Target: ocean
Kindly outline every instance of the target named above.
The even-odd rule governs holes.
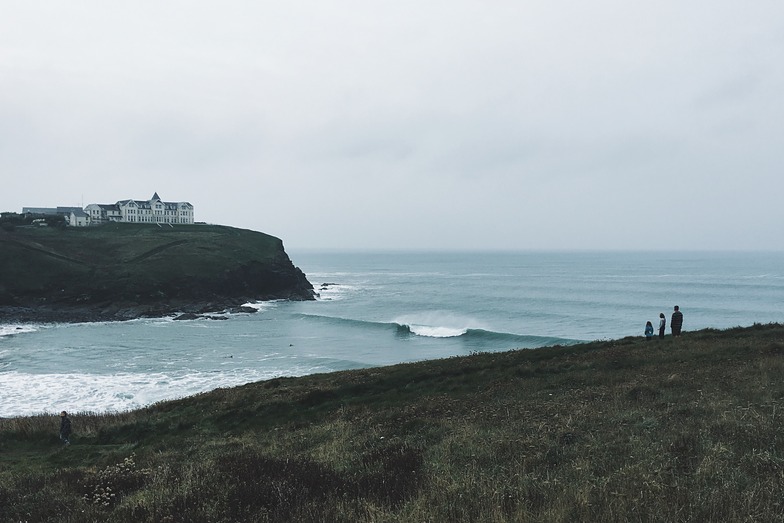
[[[226,320],[175,321],[169,318],[85,324],[0,324],[0,417],[60,412],[118,412],[214,389],[283,376],[296,376],[463,355],[486,351],[502,351],[643,335],[646,320],[657,326],[659,313],[664,313],[668,322],[674,305],[679,305],[684,315],[684,331],[784,322],[784,253],[623,252],[350,252],[289,251],[292,261],[304,271],[320,296],[315,302],[256,302],[257,314],[230,314]]]

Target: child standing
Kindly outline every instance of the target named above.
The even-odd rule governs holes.
[[[654,331],[653,324],[649,321],[647,321],[644,333],[646,337],[647,342],[648,341],[652,338]]]

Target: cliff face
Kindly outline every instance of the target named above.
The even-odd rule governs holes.
[[[280,239],[258,232],[220,226],[194,225],[162,228],[155,225],[110,224],[96,227],[59,229],[41,228],[18,228],[12,231],[0,231],[0,320],[37,321],[82,321],[126,319],[142,316],[160,316],[182,311],[187,312],[218,311],[238,306],[247,301],[277,299],[306,300],[314,298],[313,288],[304,275],[290,260]]]

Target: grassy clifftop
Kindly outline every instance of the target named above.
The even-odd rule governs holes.
[[[258,232],[222,226],[200,225],[165,227],[150,225],[114,223],[95,227],[67,229],[19,227],[12,231],[0,230],[0,307],[33,307],[40,310],[70,310],[113,311],[137,308],[148,311],[175,309],[185,306],[234,303],[247,299],[288,298],[306,299],[313,296],[306,278],[290,261],[280,239]]]
[[[57,415],[0,420],[0,521],[112,522],[359,521],[781,521],[784,517],[784,415],[784,325],[761,325],[722,331],[687,332],[682,338],[649,341],[633,338],[572,346],[476,355],[381,368],[271,380],[159,404],[137,411],[115,415],[73,414],[74,444],[63,450],[57,443]]]

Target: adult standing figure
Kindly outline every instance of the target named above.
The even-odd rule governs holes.
[[[666,319],[664,314],[660,312],[659,319],[659,338],[662,339],[665,337]]]
[[[682,328],[683,320],[683,315],[679,309],[678,305],[674,305],[674,311],[671,318],[671,328],[673,336],[680,336]]]
[[[68,416],[66,411],[62,411],[60,415],[61,416],[61,420],[59,436],[65,447],[71,444],[69,440],[71,433],[71,422]]]

